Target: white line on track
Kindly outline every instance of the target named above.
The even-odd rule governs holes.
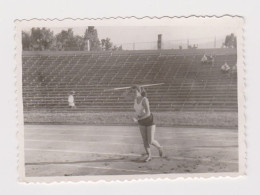
[[[46,152],[52,152],[69,153],[87,154],[105,155],[122,156],[123,156],[142,157],[143,156],[138,154],[134,154],[124,153],[125,154],[117,153],[105,153],[81,151],[68,150],[64,150],[46,149],[41,149],[25,148],[25,151],[29,151]],[[195,159],[191,157],[167,157],[168,159],[177,160],[188,160],[192,161],[197,160],[208,162],[211,162],[212,160],[204,158],[196,159]],[[237,161],[217,161],[223,163],[237,164],[239,162]],[[156,158],[160,158],[162,157],[152,155],[154,156],[151,157]]]
[[[62,134],[48,133],[30,133],[26,132],[25,134],[26,136],[35,135],[42,136],[40,135],[47,136],[73,136],[90,137],[90,136],[95,137],[105,137],[109,136],[118,137],[127,137],[139,138],[142,136],[140,135],[137,136],[133,135],[121,135],[119,136],[118,134],[116,135],[106,134],[108,135],[102,135],[94,134],[86,135],[71,133]],[[181,134],[167,133],[167,134],[173,134],[177,137],[175,138],[184,138],[196,140],[195,139],[203,138],[204,136],[208,136],[215,137],[216,135],[208,134],[194,135],[191,134],[187,135]],[[223,137],[224,138],[218,140],[224,141],[222,140],[225,139],[237,139],[237,136],[232,136],[227,138],[227,136],[221,136],[217,135],[219,138]],[[159,137],[162,139],[173,139],[168,137],[170,136],[168,135],[167,137],[165,136]],[[156,133],[157,137],[160,133]],[[216,140],[215,138],[214,140]]]
[[[43,134],[44,130],[46,132],[50,131],[52,132],[56,131],[57,132],[62,131],[67,133],[76,132],[82,132],[101,133],[105,132],[114,133],[124,133],[134,131],[137,133],[139,133],[139,129],[135,130],[101,130],[103,131],[95,130],[87,130],[89,129],[83,130],[75,129],[71,130],[61,129],[43,129],[40,131],[25,130],[25,133],[29,133],[31,134],[35,133],[35,134],[39,133]],[[225,136],[229,135],[230,136],[237,135],[237,133],[231,133],[225,132],[225,135],[222,134],[224,133],[218,132],[197,132],[195,131],[191,132],[179,131],[180,132],[173,131],[166,131],[156,130],[156,133],[167,134],[186,135],[184,136],[191,135],[191,136],[198,135],[196,136],[203,135],[212,136],[216,135],[221,136]],[[28,132],[29,131],[31,132]]]
[[[79,165],[65,164],[67,166],[74,166],[84,168],[89,168],[93,169],[91,168],[97,169],[112,170],[120,171],[133,172],[148,173],[150,172],[148,171],[135,170],[129,169],[120,169],[116,168],[102,167],[97,167],[91,166]]]
[[[51,142],[58,143],[56,142],[61,143],[79,143],[94,144],[100,144],[104,145],[104,143],[99,142],[101,141],[79,141],[81,140],[77,141],[73,141],[57,140],[39,140],[31,139],[27,139],[24,141],[33,142],[48,142],[53,143]],[[107,145],[129,145],[131,146],[135,144],[143,145],[144,144],[138,143],[131,144],[121,143],[105,143]]]
[[[82,151],[66,150],[49,149],[41,149],[29,148],[25,148],[25,151],[40,151],[53,152],[57,152],[72,153],[86,154],[90,154],[105,155],[109,155],[124,156],[130,156],[139,157],[142,155],[134,154],[126,154],[128,153],[123,154],[113,153],[102,153],[92,152]]]
[[[41,137],[41,135],[46,136],[71,136],[88,137],[108,137],[108,135],[89,135],[73,134],[49,134],[33,133],[26,133],[26,138],[27,136],[29,137],[33,135],[37,135],[37,136]],[[159,139],[168,140],[178,140],[182,139],[189,140],[198,140],[198,138],[194,137],[190,137],[188,139],[186,135],[184,138],[179,136],[173,137],[168,137],[170,136],[164,137],[166,136],[160,136]],[[137,138],[141,139],[141,135],[136,136],[128,135],[119,135],[121,136],[116,135],[112,135],[113,138]],[[214,139],[214,141],[223,141],[223,139]],[[238,138],[233,138],[236,139]]]
[[[71,136],[71,135],[83,137],[107,137],[110,135],[89,135],[73,134],[70,133],[66,134],[68,133],[64,134],[49,134],[33,133],[26,133],[26,136],[35,135],[37,135],[42,136],[40,135],[49,136]],[[140,138],[141,136],[142,135],[137,136],[127,135],[123,135],[117,136],[119,135],[113,135],[113,137],[118,137],[122,138],[129,137]]]
[[[109,126],[102,127],[102,126],[98,128],[95,126],[94,128],[90,128],[86,127],[81,129],[82,128],[77,127],[74,129],[73,127],[69,129],[67,127],[69,126],[65,126],[65,128],[60,127],[54,128],[28,128],[26,129],[25,127],[25,132],[26,130],[33,131],[45,131],[43,130],[52,131],[87,131],[85,132],[90,131],[96,132],[99,131],[105,132],[103,131],[112,132],[120,132],[139,131],[138,126],[137,128],[133,128],[131,127],[127,129],[126,128],[124,125],[120,130],[116,125],[115,129],[114,129]],[[169,127],[172,129],[162,129],[159,127],[158,126],[157,132],[163,131],[161,132],[166,133],[173,134],[171,133],[178,134],[198,134],[213,135],[218,134],[216,135],[221,135],[223,130],[229,132],[225,132],[232,135],[238,133],[235,131],[230,132],[229,130],[221,129],[211,129],[208,131],[202,128],[200,129],[189,129],[177,130],[173,127]]]
[[[59,130],[57,131],[64,130],[79,130],[77,131],[85,130],[104,131],[104,129],[111,131],[129,131],[129,129],[135,130],[139,130],[138,126],[92,126],[84,125],[86,126],[68,125],[43,125],[37,126],[25,125],[25,130]],[[219,129],[209,128],[211,129],[205,128],[191,128],[167,127],[157,127],[157,129],[159,129],[162,131],[169,131],[180,132],[182,133],[183,131],[198,132],[203,132],[207,131],[216,132],[225,131],[237,133],[237,129]]]
[[[43,140],[27,139],[26,142],[38,142],[57,143],[77,143],[94,144],[100,144],[104,145],[104,144],[98,141],[73,141],[55,140]],[[210,147],[205,146],[201,147],[202,146],[193,146],[194,150],[199,149],[215,149],[219,150],[220,147],[221,149],[221,150],[230,148],[239,147],[235,145],[231,145],[233,146],[219,146],[221,147],[215,146],[214,147],[208,146]],[[143,143],[135,143],[131,144],[123,143],[111,143],[107,142],[109,143],[104,143],[107,145],[123,145],[128,146],[139,145],[143,145]],[[171,149],[173,148],[176,149],[188,149],[183,147],[178,147],[169,145],[165,145],[162,147]],[[228,148],[225,148],[226,147]]]
[[[133,172],[148,173],[150,172],[148,171],[136,170],[128,169],[124,169],[105,167],[88,166],[87,165],[71,164],[63,164],[60,166],[65,166],[78,167],[83,168],[98,169],[108,170],[119,171]],[[47,165],[52,165],[51,163],[49,164],[44,164]],[[32,165],[28,165],[26,166],[30,166]],[[33,166],[35,166],[34,164]]]

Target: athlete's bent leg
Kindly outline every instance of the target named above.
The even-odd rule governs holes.
[[[158,149],[160,157],[164,156],[163,155],[162,147],[157,140],[154,139],[155,135],[156,126],[154,125],[147,127],[148,131],[147,129],[148,133],[148,144],[150,144],[154,146]]]

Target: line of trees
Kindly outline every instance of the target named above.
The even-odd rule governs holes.
[[[54,50],[61,51],[82,51],[86,50],[93,51],[99,51],[106,50],[104,51],[118,50],[122,50],[122,46],[117,47],[117,46],[113,44],[109,38],[99,40],[97,31],[94,26],[89,26],[85,31],[84,36],[74,35],[73,31],[70,27],[68,30],[63,30],[59,33],[55,35],[50,29],[46,28],[32,28],[30,32],[22,31],[22,47],[24,51],[42,51],[47,50],[56,51]]]

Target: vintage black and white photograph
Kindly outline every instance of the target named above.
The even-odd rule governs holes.
[[[87,20],[53,21],[16,21],[17,65],[17,77],[19,132],[19,171],[21,180],[29,182],[31,177],[36,181],[58,178],[72,180],[77,177],[90,179],[95,176],[100,179],[125,177],[136,178],[147,178],[185,176],[193,177],[204,176],[236,176],[244,174],[244,156],[243,81],[243,40],[242,36],[243,20],[238,17],[206,18],[193,17],[155,20],[151,19],[142,19],[91,21]]]

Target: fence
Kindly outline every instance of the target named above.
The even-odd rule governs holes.
[[[225,37],[220,37],[218,38],[214,37],[210,37],[208,38],[191,39],[173,40],[163,40],[162,43],[162,49],[187,49],[198,48],[202,49],[211,48],[221,48]],[[115,44],[118,46],[122,46],[123,51],[124,50],[157,50],[157,41],[152,41],[154,42],[139,42],[127,43]]]

